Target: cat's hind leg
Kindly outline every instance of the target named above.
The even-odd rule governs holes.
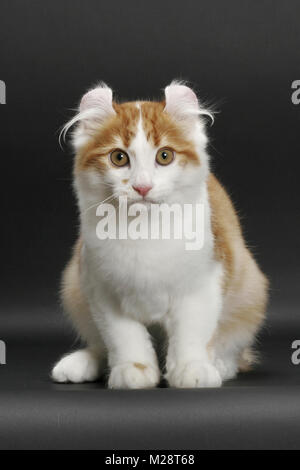
[[[96,380],[100,377],[104,370],[106,362],[106,350],[98,329],[91,315],[88,304],[81,290],[79,273],[80,265],[80,242],[75,247],[74,254],[63,275],[62,290],[61,295],[64,309],[70,318],[75,329],[78,335],[86,344],[86,348],[78,350],[64,356],[54,367],[51,374],[52,378],[55,382],[64,383],[68,382],[75,383],[91,382]]]
[[[63,357],[54,367],[52,371],[52,379],[58,383],[80,383],[96,381],[100,375],[100,364],[99,357],[93,354],[93,350],[87,349],[78,350]]]
[[[231,321],[228,325],[220,325],[218,333],[214,338],[211,350],[214,365],[218,370],[223,381],[227,381],[236,377],[239,372],[245,372],[250,370],[256,361],[256,356],[252,348],[257,330],[253,330],[245,328],[240,324],[235,324]]]
[[[235,292],[233,288],[225,301],[223,314],[211,344],[211,350],[214,357],[214,363],[224,381],[234,378],[238,372],[242,372],[249,371],[254,363],[257,362],[257,357],[253,349],[257,335],[264,321],[266,308],[267,298],[268,282],[255,263],[251,260],[247,266],[239,282],[239,289]]]

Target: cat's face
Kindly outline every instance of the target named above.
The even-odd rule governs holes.
[[[82,98],[79,115],[70,123],[80,122],[74,134],[74,144],[77,151],[75,173],[81,191],[87,191],[100,201],[107,197],[112,201],[121,196],[126,196],[129,202],[140,202],[144,203],[181,202],[185,199],[190,199],[207,173],[206,137],[203,123],[199,115],[207,113],[200,108],[195,92],[185,86],[175,83],[165,89],[165,101],[159,102],[143,101],[117,104],[112,101],[112,93],[110,89],[102,86],[91,91]]]

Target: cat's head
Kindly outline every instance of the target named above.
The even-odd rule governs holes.
[[[202,108],[193,90],[178,82],[172,82],[165,90],[164,100],[160,102],[144,101],[129,102],[120,104],[113,101],[113,91],[103,84],[93,89],[83,96],[78,114],[65,126],[65,133],[72,125],[77,124],[73,136],[73,144],[76,151],[75,176],[77,191],[89,193],[90,200],[113,196],[126,196],[130,202],[172,203],[190,199],[208,173],[208,158],[205,150],[207,142],[203,115],[212,115]]]

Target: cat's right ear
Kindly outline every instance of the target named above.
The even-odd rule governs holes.
[[[111,89],[102,82],[99,86],[87,92],[82,98],[80,102],[78,114],[73,117],[64,127],[59,137],[64,139],[70,128],[77,124],[78,124],[73,135],[73,144],[75,148],[78,148],[84,144],[93,134],[105,120],[116,113],[113,107],[113,93]]]
[[[95,110],[95,113],[101,114],[104,118],[110,114],[114,114],[115,112],[112,105],[113,101],[113,94],[112,89],[105,85],[106,84],[101,84],[101,85],[89,91],[82,97],[79,108],[80,113],[82,113],[91,110]]]

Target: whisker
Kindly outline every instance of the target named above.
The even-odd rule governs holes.
[[[114,198],[118,195],[117,194],[113,194],[111,195],[102,201],[100,201],[92,205],[86,209],[85,209],[84,213],[85,213],[94,207],[99,206],[101,205],[107,201],[112,198]]]

